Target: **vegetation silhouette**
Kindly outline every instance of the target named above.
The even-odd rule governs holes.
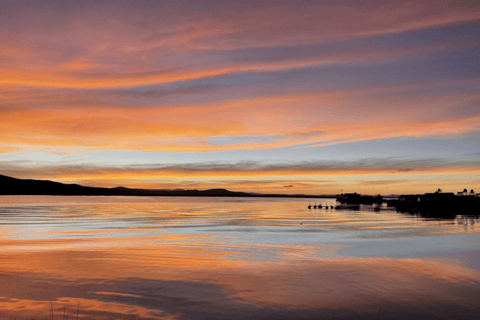
[[[361,205],[374,205],[373,209],[377,212],[381,210],[381,205],[385,203],[389,208],[395,208],[397,212],[415,215],[425,218],[431,218],[454,219],[459,215],[478,217],[480,213],[480,197],[475,194],[472,189],[469,194],[466,189],[456,195],[453,193],[444,193],[439,189],[434,193],[402,195],[397,197],[385,198],[380,195],[376,196],[366,196],[356,193],[342,194],[336,198],[342,204],[339,208],[346,209],[359,209]]]

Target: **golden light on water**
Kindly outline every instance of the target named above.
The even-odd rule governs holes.
[[[3,290],[0,310],[4,315],[29,317],[49,315],[52,301],[57,315],[65,308],[73,315],[79,303],[81,315],[95,320],[105,315],[115,317],[130,314],[142,319],[197,318],[198,303],[219,314],[240,316],[255,312],[266,315],[285,314],[292,311],[319,314],[323,312],[346,312],[351,315],[377,313],[379,308],[397,315],[395,308],[412,308],[421,314],[428,314],[428,308],[422,301],[438,306],[447,303],[466,310],[475,306],[479,293],[480,269],[473,267],[478,232],[473,219],[440,221],[424,220],[390,211],[380,214],[370,211],[307,210],[305,200],[269,199],[165,198],[45,197],[15,197],[14,201],[3,198],[0,235],[2,282],[14,284]],[[457,249],[467,253],[463,258],[456,254]],[[182,299],[183,304],[173,303],[171,299]],[[333,199],[324,199],[318,203],[331,203]],[[447,252],[454,254],[449,258],[444,257]]]

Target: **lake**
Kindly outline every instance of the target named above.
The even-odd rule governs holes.
[[[358,211],[345,210],[307,209],[308,204],[315,202],[307,199],[252,198],[105,197],[0,196],[0,319],[50,319],[51,313],[57,319],[121,319],[479,319],[480,310],[480,230],[478,217],[459,216],[453,220],[426,219],[388,209],[376,212],[366,205]],[[335,199],[319,199],[316,204],[335,204]]]

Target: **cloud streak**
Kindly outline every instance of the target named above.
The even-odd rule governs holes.
[[[40,9],[28,1],[25,7],[5,3],[3,13],[2,58],[6,63],[0,83],[24,86],[82,88],[128,87],[190,80],[235,73],[281,70],[330,63],[375,60],[400,57],[406,54],[427,54],[417,49],[407,45],[394,51],[389,48],[376,48],[376,53],[364,49],[354,55],[341,51],[333,55],[312,56],[301,59],[306,45],[334,44],[340,41],[402,33],[471,22],[480,19],[480,7],[468,1],[458,2],[444,1],[440,4],[424,1],[415,5],[383,2],[341,2],[335,5],[315,2],[300,4],[290,1],[283,1],[275,6],[259,3],[211,3],[201,1],[194,3],[169,3],[130,4],[124,7],[101,1],[95,8],[80,6],[74,11],[69,7],[47,2]],[[275,49],[260,63],[238,62],[238,50],[253,50],[258,48]],[[282,61],[270,54],[291,51],[296,58]]]
[[[278,163],[266,164],[262,162],[248,161],[233,163],[197,163],[154,165],[130,165],[126,167],[122,167],[87,165],[39,166],[31,165],[24,169],[25,163],[17,165],[10,163],[1,163],[1,171],[24,177],[31,175],[44,178],[54,176],[64,178],[72,177],[93,178],[100,178],[121,176],[126,178],[145,177],[153,178],[198,177],[272,177],[339,175],[400,174],[424,173],[428,174],[439,173],[453,173],[457,171],[461,173],[480,173],[480,160],[475,158],[452,159],[434,158],[417,159],[413,158],[366,158],[354,161],[310,161],[290,163]]]
[[[27,90],[15,94],[10,91],[0,92],[0,96],[9,97],[13,102],[11,107],[0,110],[3,126],[0,132],[0,138],[5,148],[15,145],[55,145],[71,147],[90,147],[118,150],[173,151],[213,151],[281,148],[291,146],[316,146],[347,142],[398,137],[420,137],[442,135],[456,135],[480,130],[480,113],[473,111],[480,100],[479,94],[449,93],[437,92],[437,85],[404,85],[306,94],[281,95],[234,99],[219,102],[174,104],[169,103],[159,106],[133,106],[137,100],[141,103],[144,95],[148,97],[151,93],[109,92],[116,100],[131,96],[130,104],[123,106],[93,106],[99,95],[85,97],[75,92],[64,94],[53,92],[49,93]],[[29,109],[19,106],[34,101]],[[453,86],[461,86],[464,81],[454,82]],[[224,143],[218,144],[215,138],[223,138]],[[240,141],[234,137],[248,137]],[[43,107],[49,104],[60,107]],[[417,108],[420,102],[425,108]],[[422,92],[422,97],[418,97],[418,92]]]

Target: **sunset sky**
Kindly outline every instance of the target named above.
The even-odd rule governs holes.
[[[453,192],[468,188],[480,193],[480,1],[258,1],[89,1],[30,1],[2,0],[0,6],[0,174],[21,178],[45,179],[92,186],[203,189],[220,187],[236,191],[325,194],[356,192],[375,194],[434,192],[438,188]]]

